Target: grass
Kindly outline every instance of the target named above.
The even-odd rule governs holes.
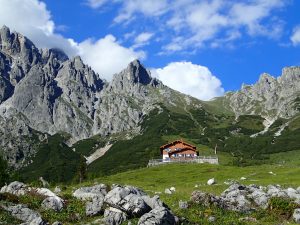
[[[178,203],[180,200],[189,201],[192,191],[199,190],[219,195],[229,186],[223,182],[231,180],[235,180],[247,185],[254,184],[266,186],[270,184],[279,184],[285,187],[292,187],[297,188],[300,184],[300,151],[287,152],[289,154],[280,153],[272,154],[269,160],[270,165],[264,165],[241,167],[231,166],[227,163],[222,162],[224,160],[231,160],[229,156],[225,154],[220,157],[222,163],[221,165],[199,164],[172,164],[155,167],[138,169],[107,176],[102,176],[93,180],[86,181],[85,183],[65,186],[65,184],[61,184],[62,190],[61,196],[67,201],[66,207],[59,213],[49,210],[38,209],[42,198],[36,195],[15,198],[9,195],[5,197],[13,202],[26,204],[39,211],[44,218],[51,223],[58,220],[66,224],[77,224],[80,222],[90,222],[100,218],[100,216],[90,218],[85,216],[85,207],[84,203],[73,198],[70,194],[78,187],[94,185],[96,183],[132,185],[141,188],[152,196],[159,193],[161,199],[166,203],[177,216],[186,218],[189,222],[184,224],[209,224],[208,220],[209,216],[215,216],[217,220],[216,224],[251,224],[253,223],[240,221],[240,219],[248,216],[256,218],[259,222],[254,224],[275,224],[279,222],[283,224],[289,221],[289,224],[293,224],[290,218],[292,212],[296,205],[284,199],[272,199],[270,208],[247,214],[225,211],[213,206],[207,207],[189,202],[189,209],[180,209]],[[169,195],[164,193],[165,188],[176,187],[175,194]],[[207,180],[214,177],[218,184],[211,186],[206,184]],[[0,218],[10,221],[13,219],[0,210]],[[138,219],[131,219],[132,224],[137,224]],[[246,180],[240,180],[241,177],[246,177]],[[283,159],[286,163],[282,163],[279,159]],[[18,223],[12,222],[8,224],[16,224]],[[268,173],[272,171],[275,175]]]
[[[254,217],[259,220],[259,224],[272,224],[289,220],[289,224],[293,224],[290,218],[293,205],[291,205],[284,200],[276,199],[272,200],[272,208],[256,212],[249,215],[225,211],[215,208],[206,208],[202,206],[192,204],[188,210],[180,209],[178,203],[180,200],[189,201],[192,191],[199,190],[219,195],[229,186],[223,182],[234,180],[246,185],[253,184],[266,186],[272,184],[279,184],[286,188],[291,187],[297,188],[300,184],[300,151],[288,152],[288,155],[284,158],[288,163],[284,164],[280,163],[278,165],[278,161],[284,154],[282,153],[272,154],[269,160],[270,165],[264,165],[241,167],[225,165],[195,164],[172,164],[155,167],[138,169],[96,179],[97,182],[102,183],[111,184],[115,183],[136,186],[141,188],[151,195],[159,193],[161,198],[172,210],[176,215],[184,217],[197,224],[208,224],[207,215],[214,215],[218,220],[218,224],[252,224],[249,222],[240,222],[239,218],[250,216]],[[171,195],[164,194],[164,190],[171,187],[176,187],[176,192]],[[218,184],[211,186],[206,184],[207,180],[214,177]],[[94,181],[86,183],[86,185],[92,185]],[[246,177],[246,180],[240,180],[241,177]],[[225,155],[224,158],[229,159]],[[269,174],[271,172],[276,175]]]

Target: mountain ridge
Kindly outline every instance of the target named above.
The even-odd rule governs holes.
[[[298,119],[300,108],[300,67],[284,67],[282,76],[275,78],[265,72],[255,85],[245,85],[238,91],[228,93],[211,101],[202,101],[169,88],[156,78],[151,77],[151,73],[137,60],[130,63],[124,70],[114,75],[111,82],[105,81],[77,56],[70,59],[59,49],[37,49],[31,41],[16,32],[10,32],[9,28],[3,27],[0,32],[0,151],[11,166],[18,169],[25,168],[31,165],[37,165],[36,171],[42,166],[40,162],[34,163],[39,158],[46,158],[39,151],[45,154],[48,142],[60,147],[60,142],[68,143],[68,147],[63,144],[58,153],[52,149],[53,154],[64,158],[60,165],[65,165],[69,157],[73,160],[82,153],[87,157],[99,146],[109,142],[113,145],[105,155],[91,164],[91,170],[107,173],[145,166],[148,159],[160,156],[153,143],[164,143],[166,139],[175,136],[183,137],[195,143],[212,148],[217,144],[221,151],[230,152],[234,157],[263,158],[262,154],[269,154],[274,144],[279,148],[286,138],[292,138],[293,142],[287,149],[295,149],[298,145],[295,141],[299,135]],[[128,154],[133,154],[133,150],[139,156],[128,158]],[[262,152],[254,152],[260,146]],[[48,167],[42,170],[47,171]]]

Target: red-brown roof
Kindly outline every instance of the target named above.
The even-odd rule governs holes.
[[[194,149],[196,149],[196,147],[183,141],[184,140],[176,140],[172,142],[162,146],[159,148],[162,150],[168,147],[177,143],[181,143]]]

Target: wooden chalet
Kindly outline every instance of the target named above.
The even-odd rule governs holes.
[[[172,142],[167,144],[160,147],[160,149],[163,159],[164,162],[175,160],[191,160],[197,157],[197,152],[196,147],[183,141],[184,140],[176,140]]]

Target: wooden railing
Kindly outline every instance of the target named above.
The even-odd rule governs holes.
[[[189,158],[174,158],[166,160],[160,159],[155,159],[149,160],[148,165],[148,167],[154,166],[171,163],[204,163],[215,164],[219,164],[217,156],[197,156],[199,157]]]

